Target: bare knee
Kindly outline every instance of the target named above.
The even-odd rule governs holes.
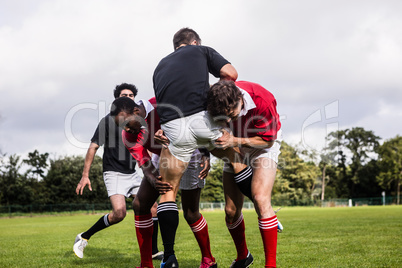
[[[126,208],[120,208],[113,210],[109,215],[109,221],[111,224],[115,224],[120,222],[125,218],[126,214]]]
[[[183,215],[188,224],[192,224],[196,222],[200,219],[201,215],[199,212],[200,211],[183,210]]]
[[[273,210],[271,205],[271,201],[269,197],[265,195],[261,194],[257,194],[253,196],[253,199],[256,212],[259,217],[260,218],[264,218],[270,216],[272,216]]]
[[[241,214],[241,208],[239,208],[235,206],[226,204],[225,208],[226,220],[228,222],[233,222],[239,218]]]

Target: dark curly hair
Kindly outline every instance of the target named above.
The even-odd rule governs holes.
[[[227,116],[231,110],[235,108],[243,98],[241,91],[237,87],[233,81],[223,80],[216,83],[212,86],[208,92],[207,97],[207,110],[210,115],[214,117],[219,116]]]
[[[127,89],[132,91],[134,95],[135,98],[136,94],[137,96],[138,90],[135,85],[126,83],[122,83],[122,84],[116,86],[113,93],[114,93],[114,97],[117,98],[119,97],[122,90]]]
[[[131,98],[125,97],[119,97],[121,98],[116,98],[113,102],[111,106],[110,115],[112,116],[116,116],[121,112],[125,112],[128,114],[132,114],[134,110],[134,108],[139,107]]]

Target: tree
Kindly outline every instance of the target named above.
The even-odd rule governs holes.
[[[328,140],[330,140],[329,149],[338,152],[338,166],[342,171],[341,175],[344,182],[340,181],[339,183],[345,183],[348,187],[348,197],[355,197],[356,194],[355,189],[360,180],[359,172],[360,172],[364,164],[366,164],[376,156],[376,151],[379,145],[380,137],[376,136],[372,131],[367,131],[359,127],[350,129],[340,130],[329,133]],[[351,164],[347,167],[348,162]],[[347,161],[349,157],[350,161]]]
[[[91,166],[90,176],[91,184],[93,191],[91,192],[86,188],[83,196],[77,196],[75,192],[76,187],[81,177],[84,164],[84,158],[81,156],[66,156],[66,157],[50,161],[50,168],[47,176],[43,179],[47,190],[47,194],[45,203],[49,204],[66,203],[81,203],[85,202],[94,203],[104,203],[107,199],[107,192],[103,181],[102,164],[102,159],[98,156],[96,156]]]
[[[321,151],[320,156],[320,162],[318,166],[320,168],[321,172],[321,201],[323,202],[325,199],[325,191],[327,184],[327,183],[330,179],[330,177],[327,173],[327,169],[332,166],[336,163],[335,159],[337,154],[336,152],[332,151],[327,147]]]
[[[324,201],[325,197],[325,191],[326,185],[330,178],[327,173],[327,168],[330,167],[336,163],[335,159],[337,154],[337,153],[332,151],[327,147],[321,150],[309,149],[303,148],[299,146],[297,149],[299,151],[298,155],[302,157],[307,162],[315,163],[317,166],[321,173],[321,177],[322,178],[318,177],[313,185],[312,190],[312,195],[315,196],[321,195],[321,201]],[[321,189],[315,188],[320,187]]]
[[[400,185],[402,177],[402,137],[398,135],[398,136],[389,140],[385,142],[380,146],[378,151],[379,155],[379,167],[380,171],[377,177],[377,180],[382,188],[385,190],[391,190],[393,185],[395,185],[395,190],[397,197],[397,204],[400,205]]]
[[[223,171],[223,161],[219,159],[213,163],[212,164],[211,169],[206,179],[206,183],[204,188],[201,192],[201,199],[202,201],[211,202],[224,202],[223,185],[222,181]]]
[[[23,163],[27,164],[33,168],[28,169],[27,174],[27,175],[32,174],[32,177],[38,180],[39,180],[40,177],[43,178],[45,172],[48,165],[47,161],[49,156],[49,153],[39,154],[38,150],[34,150],[34,152],[32,152],[28,153],[28,159],[23,159]]]
[[[279,155],[279,159],[277,176],[273,191],[273,198],[287,199],[293,201],[293,204],[297,204],[300,201],[310,200],[315,181],[319,175],[319,171],[316,165],[312,162],[306,162],[300,158],[296,149],[284,142],[281,142],[281,154]]]
[[[9,205],[25,204],[29,203],[32,196],[32,192],[28,190],[24,182],[24,177],[20,174],[21,164],[20,157],[16,155],[12,155],[7,158],[9,159],[5,161],[4,157],[2,157],[2,164],[0,172],[0,180],[1,202],[2,204]]]

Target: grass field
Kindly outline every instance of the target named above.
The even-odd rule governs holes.
[[[373,207],[333,208],[319,208],[285,207],[277,214],[284,227],[284,232],[278,235],[278,246],[277,263],[278,267],[402,267],[402,206],[377,206]],[[124,221],[94,235],[85,251],[84,259],[77,258],[72,251],[72,245],[76,234],[89,228],[102,215],[66,215],[0,219],[0,267],[139,267],[139,251],[136,239],[132,211]],[[211,240],[212,251],[220,268],[229,267],[235,256],[235,249],[225,225],[223,211],[202,211],[208,222]],[[200,253],[193,235],[181,214],[176,240],[176,254],[181,268],[199,267]],[[245,210],[244,215],[246,226],[246,234],[248,246],[255,259],[253,267],[264,267],[263,250],[256,215],[253,210]],[[154,261],[155,267],[159,267],[160,261]],[[161,239],[158,248],[163,251]]]

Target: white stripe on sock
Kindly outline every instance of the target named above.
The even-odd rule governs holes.
[[[135,227],[140,228],[148,228],[152,226],[153,226],[153,221],[151,217],[150,219],[144,220],[139,221],[135,220]]]
[[[226,223],[228,229],[234,229],[240,225],[243,220],[243,214],[241,213],[240,217],[233,223]]]
[[[258,223],[259,221],[259,228],[262,229],[266,229],[277,228],[278,224],[277,218],[276,217],[268,221],[266,220],[261,220],[263,221],[259,220]]]
[[[200,221],[198,225],[191,227],[191,229],[194,233],[202,230],[207,224],[207,223],[204,217],[203,216],[201,221]]]
[[[244,180],[250,176],[252,175],[252,171],[251,167],[247,167],[245,171],[244,171],[240,174],[235,175],[234,178],[236,183],[238,183]]]
[[[110,225],[108,219],[108,215],[110,214],[106,214],[103,219],[104,219],[105,226],[108,227]]]

